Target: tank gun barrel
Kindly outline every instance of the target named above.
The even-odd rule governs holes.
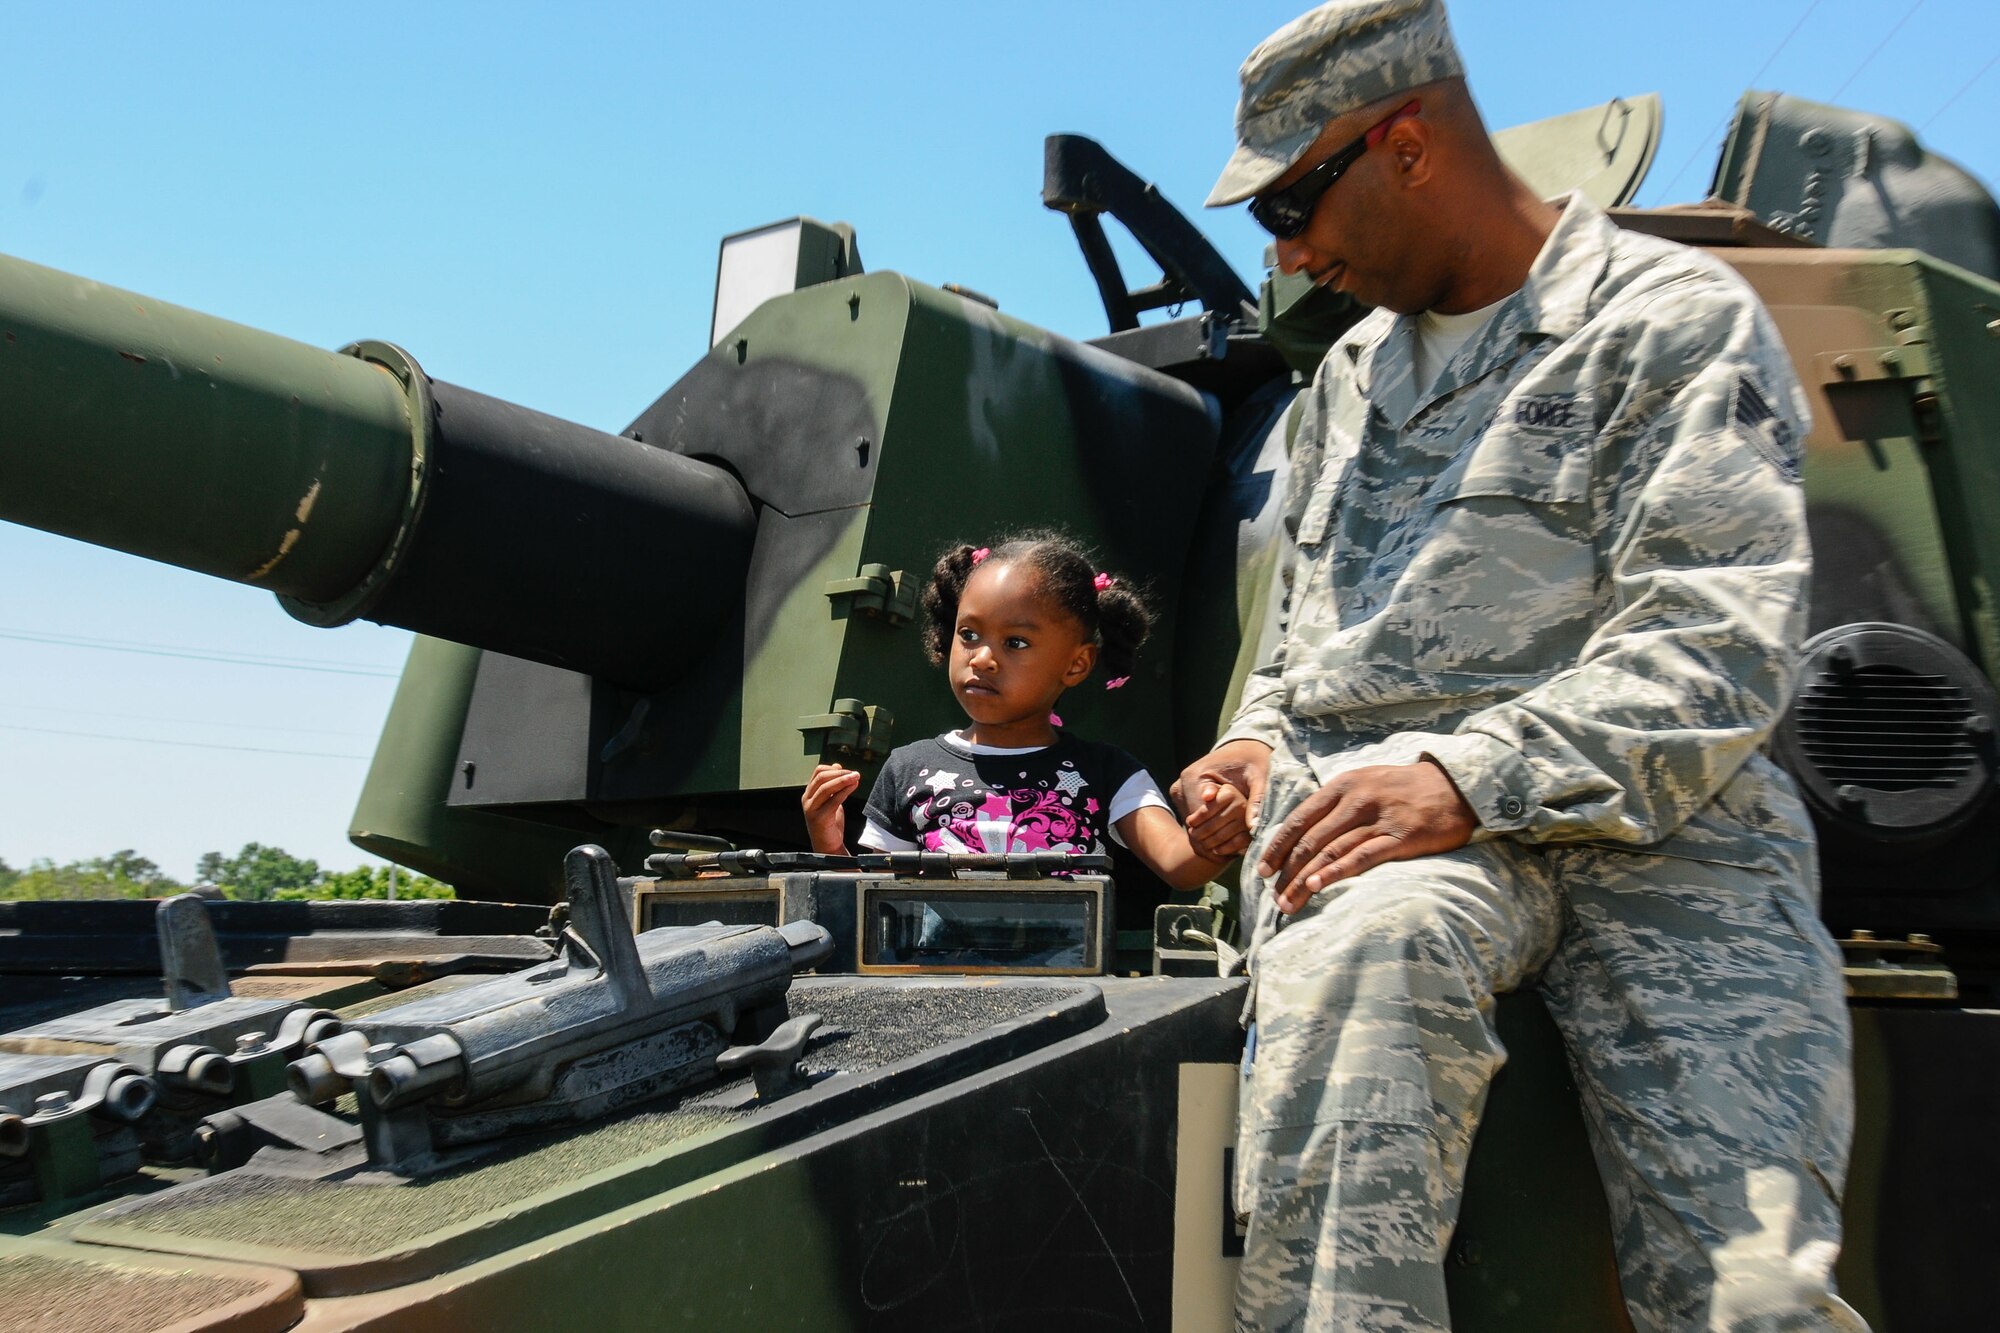
[[[644,687],[669,682],[739,609],[756,522],[750,502],[728,471],[671,452],[552,417],[430,378],[401,348],[369,341],[331,352],[2,255],[0,262],[0,518],[272,591],[295,618],[326,627],[363,618]],[[658,606],[662,586],[673,588],[673,615],[635,614]]]

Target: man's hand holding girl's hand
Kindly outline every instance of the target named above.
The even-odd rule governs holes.
[[[1248,848],[1267,780],[1271,747],[1259,741],[1240,740],[1227,743],[1189,765],[1170,788],[1170,796],[1184,816],[1190,842],[1201,855],[1226,863]]]
[[[1252,810],[1244,793],[1234,786],[1204,779],[1195,784],[1195,803],[1186,820],[1189,841],[1200,854],[1213,860],[1226,862],[1239,855],[1248,845],[1252,830]]]
[[[802,805],[813,849],[819,854],[847,854],[843,803],[858,789],[861,773],[838,766],[822,764],[815,767],[802,795]]]

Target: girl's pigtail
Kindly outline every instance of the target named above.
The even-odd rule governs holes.
[[[1096,596],[1100,646],[1099,667],[1106,680],[1106,688],[1118,688],[1133,671],[1138,651],[1148,638],[1152,617],[1144,599],[1121,578],[1100,576]]]
[[[942,665],[948,658],[956,628],[958,605],[966,582],[975,566],[987,552],[986,548],[975,548],[969,544],[960,544],[950,548],[939,558],[921,595],[921,607],[923,614],[922,641],[925,652],[933,664]]]

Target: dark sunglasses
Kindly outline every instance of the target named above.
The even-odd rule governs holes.
[[[1266,230],[1278,239],[1293,239],[1304,230],[1319,200],[1369,148],[1377,146],[1397,121],[1420,112],[1420,100],[1412,100],[1396,110],[1289,186],[1256,197],[1247,205],[1251,216]]]

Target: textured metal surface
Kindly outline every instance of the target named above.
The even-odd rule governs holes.
[[[751,1081],[747,1077],[685,1099],[474,1163],[451,1174],[406,1183],[379,1175],[327,1180],[293,1179],[241,1171],[129,1204],[92,1226],[97,1238],[112,1242],[141,1233],[209,1244],[360,1257],[391,1251],[586,1178],[755,1115],[741,1100]],[[1073,1003],[1091,988],[1076,985],[833,983],[801,983],[792,1007],[824,1018],[803,1062],[808,1081],[833,1073],[866,1074],[1003,1024]]]
[[[76,1248],[28,1241],[0,1241],[0,1326],[13,1333],[141,1333],[198,1328],[224,1333],[271,1333],[292,1326],[304,1309],[296,1276],[280,1271]]]
[[[130,1269],[42,1256],[0,1255],[0,1319],[15,1333],[37,1330],[66,1333],[88,1328],[93,1333],[146,1333],[179,1322],[187,1311],[229,1304],[258,1292],[260,1286],[252,1281],[196,1274]]]

